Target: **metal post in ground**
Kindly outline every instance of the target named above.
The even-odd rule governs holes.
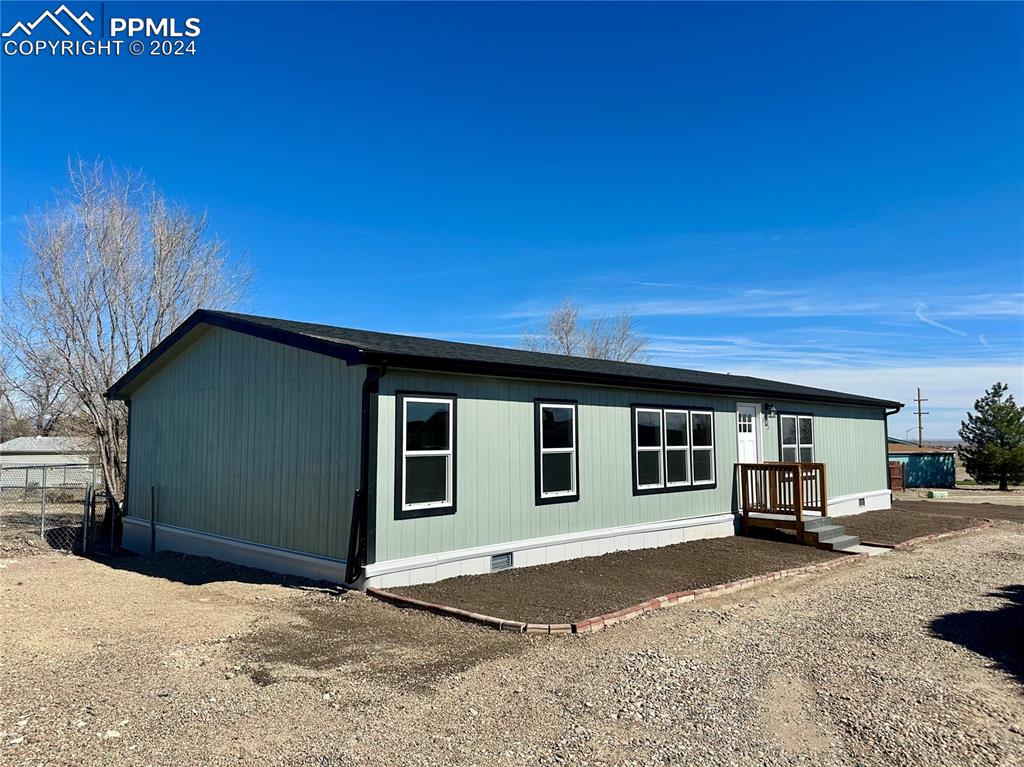
[[[40,536],[45,542],[45,524],[46,502],[47,474],[47,469],[44,465],[42,472],[41,510],[40,531]]]
[[[87,487],[83,499],[82,526],[82,555],[87,554],[88,550],[89,518],[89,490]]]

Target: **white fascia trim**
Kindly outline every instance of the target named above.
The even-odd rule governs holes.
[[[732,512],[721,514],[607,528],[515,541],[386,561],[366,565],[365,574],[367,578],[408,570],[439,565],[472,558],[485,557],[510,551],[519,551],[585,541],[715,524],[734,521],[735,516]]]
[[[347,561],[273,546],[249,542],[234,538],[161,523],[156,523],[156,549],[161,550],[167,549],[203,556],[210,556],[248,566],[279,572],[284,572],[333,580],[343,581]],[[148,555],[150,542],[150,523],[146,520],[124,516],[125,548]],[[306,575],[312,573],[321,575]]]

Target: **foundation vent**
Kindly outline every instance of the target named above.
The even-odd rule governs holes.
[[[859,507],[864,507],[866,504],[866,499],[864,498],[860,498],[859,497],[858,502]]]
[[[490,559],[490,570],[492,573],[504,570],[511,569],[513,565],[513,556],[512,552],[492,555]]]

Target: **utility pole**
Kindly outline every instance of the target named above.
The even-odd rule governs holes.
[[[923,415],[927,415],[931,413],[922,410],[922,403],[928,401],[927,398],[922,398],[920,386],[917,389],[917,396],[915,400],[917,402],[918,434],[918,446],[923,448]]]

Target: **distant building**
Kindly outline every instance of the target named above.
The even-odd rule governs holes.
[[[0,444],[0,465],[5,467],[16,466],[65,465],[70,464],[88,464],[93,462],[94,451],[91,439],[76,437],[37,437],[20,437],[9,440]]]
[[[890,462],[903,463],[905,488],[951,488],[955,486],[956,469],[955,464],[955,451],[951,449],[926,446],[919,446],[915,443],[890,437],[888,443],[888,457]]]

